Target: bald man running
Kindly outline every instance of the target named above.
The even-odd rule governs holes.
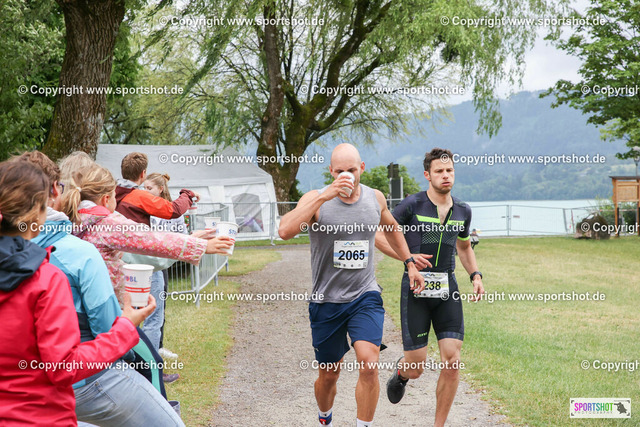
[[[357,427],[371,426],[379,395],[379,386],[377,365],[382,335],[384,315],[380,288],[376,282],[373,259],[376,229],[382,224],[387,242],[405,261],[412,290],[419,294],[424,288],[424,281],[416,267],[405,240],[388,208],[383,193],[360,183],[360,176],[366,168],[355,146],[340,143],[334,150],[331,157],[330,172],[335,181],[322,189],[309,191],[300,200],[296,208],[281,219],[279,234],[283,240],[291,239],[302,229],[309,227],[314,300],[309,303],[312,338],[316,359],[319,363],[318,378],[315,383],[315,394],[319,410],[319,424],[331,426],[332,410],[343,356],[349,349],[347,333],[355,350],[360,375],[356,387]],[[343,172],[350,172],[355,178],[353,184],[348,176],[337,177]]]

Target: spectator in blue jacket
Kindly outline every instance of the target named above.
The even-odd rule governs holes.
[[[60,196],[64,190],[64,185],[60,181],[60,169],[45,154],[36,151],[24,153],[13,161],[27,161],[40,167],[49,178],[52,185],[46,220],[43,229],[33,242],[44,248],[54,246],[50,261],[66,275],[70,285],[80,328],[81,342],[93,340],[98,334],[108,331],[117,317],[121,315],[121,308],[114,293],[107,268],[98,250],[91,244],[71,235],[73,225],[63,213],[57,211]],[[143,376],[121,359],[111,367],[73,385],[76,398],[76,414],[79,421],[94,423],[104,426],[129,426],[153,423],[163,426],[183,426],[181,419],[161,393]],[[141,340],[137,347],[139,352],[145,352],[146,344]]]

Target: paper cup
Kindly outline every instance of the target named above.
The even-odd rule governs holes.
[[[154,268],[154,266],[142,264],[125,264],[122,269],[125,277],[125,291],[131,295],[131,305],[134,307],[144,307],[148,305],[148,302],[151,284],[151,278]]]
[[[238,232],[238,224],[231,222],[221,221],[216,224],[217,229],[215,234],[218,236],[228,236],[235,242]],[[233,245],[227,252],[228,255],[232,255],[234,247]]]
[[[338,193],[343,197],[347,197],[346,198],[350,197],[352,193],[352,189],[347,187],[343,187],[342,192]],[[344,176],[348,177],[353,184],[355,181],[355,177],[352,173],[348,172],[341,172],[338,176],[337,178],[340,178]]]
[[[214,229],[221,220],[221,217],[204,217],[205,229]]]

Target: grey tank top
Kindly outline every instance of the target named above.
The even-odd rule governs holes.
[[[346,303],[353,301],[368,291],[382,291],[376,280],[374,270],[375,233],[381,217],[380,206],[376,198],[374,190],[360,183],[360,198],[353,204],[345,203],[337,197],[326,202],[319,208],[317,222],[310,227],[311,262],[313,285],[313,302]],[[323,187],[318,193],[325,191],[327,187]]]

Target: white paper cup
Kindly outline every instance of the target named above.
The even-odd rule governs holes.
[[[342,191],[338,194],[343,197],[347,197],[346,198],[350,197],[352,193],[352,189],[347,187],[342,187]],[[344,176],[348,177],[352,183],[355,183],[355,177],[352,173],[348,172],[345,171],[340,173],[337,178],[340,178]]]
[[[154,268],[154,266],[142,264],[125,264],[122,269],[125,277],[125,291],[131,295],[131,305],[134,307],[144,307],[148,305],[149,296],[151,284],[151,278]]]
[[[238,224],[231,222],[221,221],[217,223],[216,235],[219,237],[222,236],[228,236],[235,242],[238,232]],[[234,244],[227,252],[228,256],[233,254]]]
[[[214,229],[221,220],[221,217],[204,217],[205,229]]]

